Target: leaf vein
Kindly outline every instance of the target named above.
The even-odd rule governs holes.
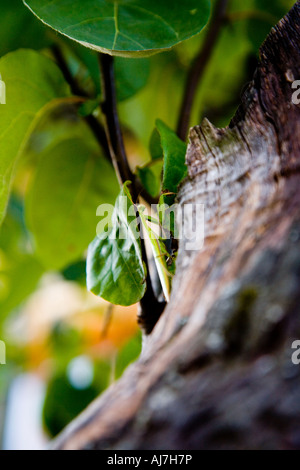
[[[65,28],[65,31],[71,30],[79,26],[90,23],[103,21],[110,20],[114,21],[114,17],[93,17],[95,18],[90,18],[74,24],[70,25]]]
[[[118,3],[115,3],[114,6],[114,14],[115,30],[115,34],[113,43],[112,48],[112,50],[115,50],[115,48],[118,36],[120,32],[119,30],[118,21],[118,14],[119,10]]]
[[[159,20],[167,26],[173,33],[176,37],[178,40],[179,34],[164,18],[159,15],[144,8],[140,6],[136,5],[135,5],[130,6],[134,9],[141,11]]]

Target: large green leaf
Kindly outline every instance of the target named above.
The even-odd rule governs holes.
[[[49,107],[54,106],[58,99],[69,95],[69,88],[65,82],[62,74],[56,65],[49,59],[36,52],[29,50],[19,50],[0,58],[0,68],[2,79],[6,85],[6,105],[1,105],[0,122],[0,223],[4,217],[16,161],[22,152],[36,122]]]
[[[141,253],[140,239],[137,236],[137,222],[128,188],[126,182],[117,199],[111,222],[111,227],[106,231],[96,237],[89,247],[87,261],[87,288],[97,295],[114,304],[128,306],[138,302],[143,296],[146,290],[145,279],[146,275]]]
[[[45,23],[61,33],[85,46],[99,51],[122,56],[145,56],[171,47],[182,41],[199,33],[207,23],[210,11],[210,0],[204,0],[146,0],[85,0],[51,0],[24,0],[25,4]]]
[[[113,202],[118,190],[118,185],[112,168],[101,155],[96,152],[80,138],[76,138],[61,141],[47,149],[42,153],[36,173],[26,198],[26,219],[29,230],[33,233],[38,257],[48,269],[62,269],[74,261],[78,260],[94,235],[96,228],[96,210],[99,204]]]

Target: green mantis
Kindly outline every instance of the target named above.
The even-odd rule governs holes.
[[[147,215],[145,206],[139,205],[138,208],[139,215],[143,229],[150,243],[157,270],[165,299],[168,302],[170,298],[171,282],[173,276],[175,261],[174,256],[170,255],[164,242],[164,238],[159,235],[151,226],[152,225],[159,227],[161,232],[164,233],[164,226],[161,215],[161,210],[158,214],[158,219],[154,217]]]

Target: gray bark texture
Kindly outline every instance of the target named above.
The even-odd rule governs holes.
[[[199,252],[186,252],[184,240],[180,241],[177,269],[170,302],[152,333],[146,340],[140,359],[128,368],[123,377],[100,397],[55,440],[52,449],[156,449],[300,449],[300,366],[292,363],[292,343],[300,337],[300,106],[292,103],[293,82],[300,79],[300,0],[290,12],[272,31],[262,47],[260,64],[236,114],[228,128],[218,129],[206,120],[198,127],[192,129],[187,153],[188,177],[180,187],[179,204],[200,203],[205,204],[205,245]]]

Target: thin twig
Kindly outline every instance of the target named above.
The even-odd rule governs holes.
[[[119,180],[121,184],[128,180],[132,181],[132,186],[131,190],[133,198],[136,201],[139,195],[149,204],[158,204],[158,199],[153,197],[146,192],[138,178],[132,172],[129,166],[123,139],[122,132],[117,110],[117,104],[116,89],[114,71],[114,62],[112,56],[105,54],[99,54],[99,60],[101,72],[103,101],[102,106],[102,110],[106,120],[106,131],[109,144],[111,158],[113,163]]]
[[[89,98],[88,94],[82,89],[74,78],[71,73],[64,57],[61,50],[58,45],[52,45],[52,51],[55,58],[59,67],[63,74],[65,79],[70,86],[72,94],[83,97]],[[105,158],[110,161],[110,153],[105,131],[104,129],[98,120],[94,115],[90,115],[83,118],[86,123],[91,130],[94,136],[102,149],[104,153]]]
[[[188,75],[183,99],[180,112],[179,120],[177,128],[177,135],[184,141],[186,141],[188,133],[192,108],[198,85],[205,72],[206,68],[218,39],[223,25],[226,18],[226,13],[228,2],[228,0],[218,0],[217,4],[216,4],[214,13],[210,23],[205,41],[199,53],[196,57]]]
[[[118,115],[114,69],[114,61],[113,57],[107,54],[99,54],[99,59],[101,72],[103,100],[101,108],[106,120],[106,131],[109,144],[111,158],[113,162],[118,178],[121,184],[128,180],[133,182],[131,190],[135,194],[131,194],[136,201],[137,195],[134,185],[134,176],[129,166],[126,153],[120,124]]]

